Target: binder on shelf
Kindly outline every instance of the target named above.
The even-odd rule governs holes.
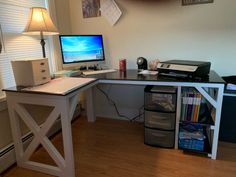
[[[182,96],[182,104],[181,109],[182,107],[181,112],[181,120],[182,120],[186,119],[184,118],[186,114],[185,111],[187,110],[186,105],[187,107],[187,92],[184,92]]]
[[[201,104],[201,97],[202,97],[200,93],[197,93],[195,108],[194,115],[194,122],[198,122],[199,113]]]
[[[187,118],[186,116],[187,121],[192,121],[192,116],[191,118],[192,114],[193,106],[193,101],[194,93],[189,93],[188,96],[188,105],[187,116],[186,114]]]
[[[182,102],[181,117],[181,121],[194,122],[199,122],[199,120],[201,105],[205,102],[200,93],[196,90],[192,88],[187,88],[189,89],[184,89],[182,95]],[[205,108],[202,108],[206,111],[210,111]],[[208,122],[210,121],[205,121]]]

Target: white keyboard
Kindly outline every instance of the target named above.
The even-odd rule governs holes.
[[[108,73],[118,71],[114,69],[104,69],[104,70],[90,71],[83,71],[83,74],[86,75],[93,75],[97,74]]]

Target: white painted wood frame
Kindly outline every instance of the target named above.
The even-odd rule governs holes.
[[[56,176],[65,177],[75,177],[74,158],[72,136],[71,125],[71,121],[77,104],[79,100],[79,93],[84,90],[88,90],[86,96],[89,101],[87,105],[87,115],[88,121],[93,122],[96,120],[94,115],[93,100],[93,96],[92,87],[98,82],[94,82],[80,89],[65,96],[48,94],[28,93],[18,92],[14,92],[6,91],[7,100],[10,119],[14,144],[15,147],[16,159],[18,166],[29,169],[45,173]],[[63,142],[64,152],[64,157],[60,154],[56,148],[51,142],[46,135],[55,122],[60,116],[61,121]],[[36,123],[34,119],[25,108],[24,104],[49,106],[53,107],[53,110],[45,120],[45,122],[40,126]],[[54,161],[56,166],[35,162],[29,160],[31,156],[40,144],[42,145]],[[23,121],[34,135],[33,140],[25,150],[23,148],[23,144],[21,138],[22,133],[21,133],[19,120],[21,119]]]
[[[65,96],[52,95],[48,94],[28,93],[6,91],[9,112],[13,138],[15,147],[17,164],[22,167],[61,177],[75,177],[74,158],[71,127],[71,122],[74,110],[78,101],[78,96],[81,91],[86,90],[87,106],[87,117],[89,122],[94,122],[96,119],[94,111],[93,96],[93,89],[92,87],[99,83],[108,84],[142,85],[177,86],[177,97],[176,132],[175,148],[178,148],[178,139],[179,123],[181,111],[181,91],[182,87],[194,87],[212,104],[216,111],[215,116],[215,124],[211,128],[213,132],[212,152],[207,155],[213,159],[216,159],[217,153],[219,128],[220,124],[222,102],[223,98],[224,87],[224,83],[202,83],[180,82],[170,82],[148,81],[113,80],[104,80],[100,80],[92,83]],[[62,131],[64,151],[64,157],[61,155],[46,136],[47,133],[60,114],[62,125]],[[52,106],[54,108],[42,126],[38,126],[31,116],[24,107],[23,104]],[[57,166],[53,166],[45,164],[29,161],[30,157],[39,144],[43,146],[55,162]],[[34,134],[34,138],[33,140],[25,151],[23,149],[23,145],[21,139],[21,132],[19,124],[19,118],[22,119]],[[213,96],[208,93],[206,88],[212,88],[216,90],[216,95]]]
[[[200,83],[192,82],[174,82],[152,81],[143,81],[121,80],[104,80],[100,79],[98,83],[107,84],[114,84],[135,85],[145,85],[166,86],[173,86],[177,87],[178,91],[177,92],[177,103],[176,120],[175,141],[175,148],[178,149],[178,142],[179,124],[181,113],[181,91],[182,87],[192,87],[197,89],[202,95],[215,109],[216,110],[214,122],[215,123],[211,128],[213,131],[213,139],[212,144],[211,151],[212,152],[207,155],[212,159],[216,159],[217,155],[218,140],[220,124],[222,105],[223,98],[224,92],[224,83],[204,83],[198,82]],[[212,95],[206,91],[208,89],[213,89],[216,91],[216,95]]]

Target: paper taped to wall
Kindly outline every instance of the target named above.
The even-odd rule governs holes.
[[[109,22],[112,26],[115,25],[120,18],[122,14],[121,10],[119,8],[114,0],[101,0],[101,8],[100,8],[102,16],[104,16]]]

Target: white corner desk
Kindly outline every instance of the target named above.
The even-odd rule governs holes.
[[[97,120],[94,112],[93,95],[92,89],[95,85],[100,83],[109,84],[143,85],[177,86],[177,106],[175,136],[175,148],[178,148],[178,137],[179,123],[181,111],[181,87],[193,87],[197,89],[215,109],[214,115],[214,125],[211,126],[211,130],[213,131],[213,135],[211,151],[208,155],[212,159],[216,159],[217,153],[219,128],[220,126],[221,111],[224,89],[224,80],[213,71],[210,72],[209,77],[201,80],[185,79],[180,79],[155,75],[138,75],[138,70],[128,70],[125,72],[120,72],[106,73],[95,75],[88,76],[95,79],[83,85],[80,85],[64,94],[39,92],[25,89],[21,87],[16,87],[4,89],[6,93],[11,124],[12,131],[15,148],[17,164],[21,167],[26,168],[61,177],[75,177],[74,159],[71,126],[71,121],[74,110],[79,98],[78,94],[86,90],[87,108],[87,117],[89,122],[93,122]],[[61,117],[64,152],[64,158],[57,150],[46,136],[48,131],[59,116]],[[33,118],[24,107],[24,104],[42,105],[55,107],[42,126],[37,125]],[[56,163],[56,167],[45,164],[30,161],[29,159],[32,154],[39,144],[41,144]],[[25,151],[23,149],[23,145],[21,139],[22,134],[19,125],[19,118],[23,120],[33,133],[34,137],[32,141]]]

